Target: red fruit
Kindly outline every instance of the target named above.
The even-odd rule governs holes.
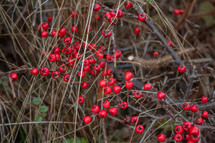
[[[127,80],[131,80],[133,77],[133,73],[129,72],[126,72],[125,75],[125,79]]]
[[[98,113],[100,109],[98,105],[94,105],[91,107],[91,111],[94,113]]]
[[[92,42],[89,46],[89,47],[91,50],[95,50],[96,49],[96,45],[93,43]]]
[[[109,12],[108,12],[103,15],[103,19],[105,22],[109,22],[111,18],[111,16]]]
[[[102,71],[102,76],[106,76],[107,74],[107,72],[106,71]]]
[[[88,83],[84,81],[81,83],[81,87],[85,89],[86,88],[88,87]]]
[[[113,73],[112,69],[109,69],[106,71],[108,76],[111,76]]]
[[[50,16],[48,16],[48,21],[51,22],[52,21],[52,17]]]
[[[64,54],[71,54],[72,52],[72,48],[67,46],[62,50],[63,55]]]
[[[111,17],[115,17],[117,15],[117,11],[115,10],[111,10],[110,13]]]
[[[133,116],[131,119],[131,123],[133,124],[137,124],[138,122],[139,121],[137,116]]]
[[[67,45],[69,45],[71,42],[71,38],[69,37],[65,37],[64,39],[64,43]]]
[[[192,134],[191,139],[194,143],[199,141],[200,139],[200,135],[193,135]]]
[[[137,27],[134,28],[134,33],[137,34],[138,34],[142,31]]]
[[[140,13],[138,16],[138,20],[142,22],[144,22],[146,19],[146,15],[144,13]]]
[[[158,92],[157,94],[157,98],[161,100],[166,96],[166,94],[162,92]]]
[[[118,18],[116,17],[111,17],[110,22],[112,25],[116,25],[118,22]]]
[[[99,11],[101,7],[100,8],[100,4],[94,4],[93,12],[94,11]]]
[[[168,41],[168,44],[171,48],[172,46],[172,42],[170,41]]]
[[[116,58],[119,58],[121,55],[121,51],[120,50],[116,50],[115,55],[116,53]]]
[[[17,73],[13,72],[10,74],[10,79],[11,77],[12,82],[16,82],[18,78],[18,77]]]
[[[72,32],[74,33],[78,32],[78,28],[76,26],[72,26],[71,29]]]
[[[85,72],[83,71],[79,71],[78,74],[79,77],[84,77],[85,76]]]
[[[72,11],[71,12],[71,17],[73,18],[77,16],[77,14],[74,10]]]
[[[53,71],[51,75],[53,77],[51,78],[57,79],[60,75],[58,71]]]
[[[165,135],[164,134],[160,134],[157,136],[157,140],[160,142],[164,142],[165,140]]]
[[[48,61],[55,62],[56,60],[56,55],[54,54],[50,54],[48,58],[50,60]]]
[[[56,57],[56,61],[60,61],[61,59],[60,55],[59,54],[55,54]]]
[[[208,97],[204,96],[202,96],[201,99],[202,103],[207,103],[208,101]]]
[[[158,57],[159,55],[159,53],[158,52],[154,52],[153,55],[154,57]]]
[[[40,70],[40,74],[43,76],[47,76],[49,73],[49,69],[46,67],[42,67]]]
[[[176,142],[181,142],[183,140],[183,136],[180,134],[175,134],[174,139]]]
[[[109,113],[113,116],[115,116],[117,113],[117,108],[116,107],[112,107],[109,109]]]
[[[105,108],[109,108],[110,106],[110,102],[107,100],[103,101],[102,107],[103,106]]]
[[[127,102],[122,102],[121,101],[120,106],[122,109],[126,109],[128,105]]]
[[[34,69],[31,69],[30,73],[34,76],[38,75],[39,71],[37,68],[32,68]]]
[[[124,4],[125,8],[128,9],[132,7],[132,3],[129,1],[125,1]]]
[[[187,143],[196,143],[194,141],[190,140],[188,140]]]
[[[191,106],[190,110],[193,112],[197,112],[199,109],[199,107],[195,104]]]
[[[183,9],[179,9],[179,13],[182,14],[184,14],[184,10]]]
[[[43,22],[45,23],[42,23],[42,28],[46,31],[47,30],[49,26],[47,22]]]
[[[68,63],[67,61],[68,66],[72,66],[73,68],[75,61],[76,60],[69,58],[68,59]]]
[[[98,116],[101,118],[105,118],[107,116],[107,112],[104,110],[100,110]]]
[[[79,41],[76,41],[74,45],[74,48],[77,50],[79,50],[81,45],[80,45]]]
[[[146,83],[145,85],[144,83],[144,90],[150,90],[151,88],[151,84]]]
[[[183,130],[188,131],[189,131],[189,130],[192,126],[193,125],[189,122],[184,122],[182,128],[183,126]]]
[[[110,78],[108,82],[108,83],[111,87],[115,82],[116,84],[116,79],[114,78]]]
[[[182,134],[183,132],[183,127],[181,125],[177,125],[175,128],[175,132],[178,134]]]
[[[131,89],[133,86],[133,82],[131,81],[127,81],[126,80],[125,85],[127,89]]]
[[[105,86],[107,87],[104,87],[104,92],[105,94],[109,94],[113,91],[112,90],[109,86]]]
[[[76,53],[75,56],[75,58],[79,60],[81,58],[81,54],[80,53]]]
[[[38,25],[36,27],[38,31],[41,31],[41,27],[42,26]]]
[[[89,65],[90,63],[88,59],[85,59],[84,62],[85,65]]]
[[[78,103],[83,103],[85,100],[83,96],[79,96],[78,99]]]
[[[106,81],[105,80],[101,80],[99,83],[100,88],[101,87],[105,87],[106,85]]]
[[[120,18],[123,16],[123,12],[120,10],[118,10],[117,13],[117,17]]]
[[[59,47],[54,47],[53,50],[54,55],[55,54],[59,54],[61,51]]]
[[[59,32],[62,36],[63,34],[63,38],[66,34],[66,30],[64,26],[63,28],[60,29]],[[62,37],[61,36],[61,38],[62,38]]]
[[[93,69],[90,71],[90,72],[92,76],[96,76],[97,75],[97,71]]]
[[[83,70],[84,71],[89,72],[90,70],[90,66],[85,64],[84,63]]]
[[[141,98],[143,95],[141,91],[134,91],[134,96],[137,98]]]
[[[142,133],[144,131],[144,127],[141,125],[137,125],[135,129],[136,132],[138,133]]]
[[[193,126],[189,129],[189,133],[192,135],[199,135],[199,131],[198,127],[194,126]]]
[[[89,59],[90,64],[94,64],[95,63],[95,59],[91,56],[89,56],[88,61]]]
[[[85,124],[89,124],[92,120],[90,116],[85,116],[84,118],[83,116],[83,121]]]
[[[65,82],[68,82],[70,78],[70,75],[69,74],[65,74],[63,79],[64,79]]]
[[[102,35],[105,37],[110,37],[112,34],[113,33],[109,30],[102,30]]]
[[[41,37],[48,37],[48,32],[46,31],[41,31]]]
[[[198,125],[202,125],[203,123],[203,119],[201,117],[197,119],[196,118],[195,123]]]
[[[191,139],[191,135],[190,134],[186,134],[185,136],[186,140],[190,140]]]
[[[102,68],[105,67],[105,62],[100,62],[100,65]]]
[[[186,110],[190,110],[190,104],[188,103],[184,103],[183,105],[183,109]]]
[[[61,73],[62,73],[66,72],[67,68],[67,66],[63,64],[58,67],[60,68],[58,68]]]
[[[180,10],[179,9],[175,9],[174,12],[175,15],[179,15],[180,14]]]
[[[96,21],[97,20],[101,19],[100,18],[100,17],[97,13],[95,16]]]
[[[56,30],[52,30],[51,35],[54,37],[56,34],[57,33]]]
[[[99,71],[101,68],[102,67],[98,64],[97,63],[94,67],[94,70]]]
[[[207,111],[203,111],[202,114],[203,119],[204,118],[208,118],[209,116],[208,112]]]
[[[113,87],[113,91],[117,94],[121,92],[121,87],[116,85]]]
[[[178,67],[178,71],[181,73],[184,73],[186,69],[187,68],[183,65],[179,65]]]

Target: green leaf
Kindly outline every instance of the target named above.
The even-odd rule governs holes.
[[[48,111],[48,107],[44,105],[43,104],[40,108],[40,112],[44,112],[43,113]]]
[[[42,121],[42,117],[41,116],[37,116],[36,118],[36,122],[41,122]]]
[[[33,104],[38,105],[41,103],[41,99],[40,99],[36,97],[36,98],[33,99]]]
[[[148,3],[152,2],[150,1],[152,0],[147,0]]]
[[[76,141],[76,143],[88,143],[86,139],[84,138],[77,138]],[[63,143],[74,143],[74,138],[72,138],[70,139],[64,140]]]
[[[0,85],[4,83],[3,82],[0,78]]]
[[[41,115],[42,117],[46,117],[48,115],[46,113],[42,113]]]

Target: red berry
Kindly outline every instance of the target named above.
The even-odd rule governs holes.
[[[108,69],[106,72],[108,76],[111,76],[113,73],[112,69]]]
[[[98,113],[100,109],[98,105],[94,105],[91,107],[91,111],[94,113]]]
[[[65,82],[68,82],[70,78],[70,75],[69,74],[65,74],[63,79],[64,79]]]
[[[113,33],[109,30],[102,30],[102,35],[105,37],[110,37],[112,34]]]
[[[103,106],[105,108],[109,108],[110,106],[110,102],[107,100],[103,101],[102,107]]]
[[[95,16],[96,21],[97,20],[101,19],[100,18],[100,17],[97,13]]]
[[[74,33],[78,32],[78,28],[76,26],[72,26],[71,29],[72,32]]]
[[[109,22],[111,18],[111,16],[109,12],[108,12],[103,15],[103,19],[105,22]]]
[[[71,17],[73,18],[77,16],[77,14],[74,10],[72,11],[71,12]]]
[[[181,142],[183,140],[183,136],[180,134],[175,134],[174,139],[176,142]]]
[[[61,51],[59,47],[54,47],[53,50],[54,55],[55,54],[59,54]]]
[[[137,116],[133,116],[131,119],[131,123],[133,124],[137,124],[139,121]]]
[[[89,124],[92,120],[90,116],[85,116],[84,118],[83,116],[83,121],[85,124]]]
[[[66,30],[64,26],[63,28],[60,29],[59,32],[62,36],[63,34],[63,38],[66,34]],[[62,37],[61,36],[61,38],[62,38]]]
[[[81,58],[81,54],[80,53],[76,53],[75,56],[75,58],[79,60]]]
[[[121,55],[121,51],[120,50],[116,50],[115,54],[116,52],[116,58],[119,58]]]
[[[200,139],[200,135],[193,135],[192,134],[191,139],[194,143],[199,141]]]
[[[115,83],[116,83],[116,79],[114,78],[109,78],[108,84],[111,86]]]
[[[123,17],[123,11],[119,10],[117,12],[117,17],[119,18]]]
[[[34,69],[31,69],[30,73],[34,76],[38,75],[39,71],[37,68],[32,68]]]
[[[201,117],[197,119],[196,118],[195,123],[198,125],[202,125],[203,123],[203,119]]]
[[[75,61],[76,60],[69,58],[68,59],[67,64],[69,65],[67,66],[72,66],[73,68]]]
[[[175,128],[175,132],[178,134],[182,134],[183,132],[183,127],[181,125],[177,125]]]
[[[159,53],[158,52],[154,52],[153,55],[154,57],[158,57],[159,55]]]
[[[134,96],[137,98],[141,98],[143,95],[141,91],[134,91]]]
[[[100,62],[100,65],[102,68],[105,67],[105,62]]]
[[[71,38],[69,37],[65,37],[64,39],[64,43],[67,45],[69,45],[71,42]]]
[[[109,109],[109,113],[113,116],[115,116],[117,113],[117,108],[116,107],[112,107]]]
[[[164,142],[165,140],[165,135],[164,134],[160,134],[157,136],[157,140],[160,142]]]
[[[74,45],[74,48],[77,50],[79,50],[81,46],[79,42],[80,41],[76,41]]]
[[[98,116],[101,118],[105,118],[107,116],[107,112],[105,110],[101,110],[101,112],[100,110]]]
[[[67,66],[63,64],[58,67],[60,68],[58,68],[61,73],[62,73],[66,72],[67,68]]]
[[[48,16],[48,21],[51,22],[52,21],[52,17],[50,16]]]
[[[97,63],[94,67],[94,70],[99,71],[101,68],[102,67],[98,64]]]
[[[50,62],[55,62],[56,60],[56,55],[54,54],[50,54],[48,58]]]
[[[203,111],[202,114],[203,119],[204,118],[208,118],[209,117],[209,113],[207,111]]]
[[[106,85],[106,81],[105,80],[101,80],[99,83],[100,88],[101,87],[105,87]]]
[[[188,140],[187,143],[196,143],[192,140]]]
[[[161,100],[166,96],[166,94],[162,92],[158,92],[157,94],[157,98]]]
[[[190,110],[190,104],[188,103],[184,103],[183,105],[183,109],[186,110]]]
[[[126,72],[125,75],[125,79],[127,80],[131,80],[133,77],[133,73],[129,72]]]
[[[88,83],[84,81],[81,83],[81,87],[85,89],[86,88],[88,87]]]
[[[137,125],[135,129],[136,132],[138,133],[142,133],[144,131],[144,127],[141,125]]]
[[[118,18],[116,17],[112,17],[110,18],[110,22],[112,25],[116,25],[118,22]]]
[[[133,86],[133,82],[131,81],[127,81],[126,80],[125,85],[127,89],[131,89]]]
[[[12,81],[12,82],[16,82],[18,80],[18,76],[17,73],[13,72],[10,74],[10,77]]]
[[[107,72],[106,71],[102,71],[102,76],[106,76],[107,74]]]
[[[85,100],[83,96],[79,96],[78,99],[78,103],[83,103]]]
[[[117,11],[115,10],[111,10],[110,13],[111,17],[115,17],[117,15]]]
[[[185,136],[186,140],[190,140],[191,139],[191,135],[190,134],[186,134]]]
[[[189,131],[189,130],[192,126],[193,125],[189,122],[184,122],[183,125],[183,130],[188,131]]]
[[[168,41],[168,44],[171,48],[172,46],[172,42],[170,41]]]
[[[57,79],[60,75],[58,71],[53,71],[51,75],[53,77],[51,78]]]
[[[93,69],[90,71],[90,72],[92,76],[96,76],[97,75],[97,71]]]
[[[202,96],[201,99],[202,103],[207,103],[208,101],[208,97],[204,96]]]
[[[117,94],[121,92],[121,87],[116,85],[113,87],[113,91]]]
[[[105,86],[107,87],[104,87],[104,92],[105,94],[109,94],[113,91],[112,90],[109,86]]]
[[[180,14],[180,10],[178,9],[174,9],[174,13],[175,15],[179,15]]]
[[[184,14],[184,10],[183,9],[179,9],[179,13],[182,14]]]
[[[199,109],[199,107],[195,104],[191,106],[190,110],[193,112],[197,112]]]
[[[46,31],[41,31],[41,37],[48,37],[48,32]]]
[[[129,1],[125,1],[124,4],[125,8],[128,9],[132,7],[132,3]]]
[[[150,90],[151,88],[151,84],[146,83],[145,85],[144,83],[144,90]]]
[[[49,69],[46,67],[42,67],[40,70],[40,74],[43,76],[47,76],[49,73]]]
[[[52,30],[51,33],[52,36],[54,37],[56,34],[57,33],[56,30]]]
[[[49,26],[47,22],[43,22],[45,23],[42,23],[42,28],[46,31],[47,30]]]
[[[179,65],[178,67],[178,71],[181,73],[184,73],[186,69],[187,68],[183,65]]]
[[[79,77],[84,77],[85,76],[85,72],[83,71],[79,71],[78,74]]]
[[[138,20],[142,22],[144,22],[146,19],[146,15],[144,13],[140,13],[138,16]]]
[[[122,109],[126,109],[128,105],[127,102],[122,102],[121,101],[120,106]]]
[[[100,8],[100,4],[94,4],[93,12],[94,11],[99,11],[101,7]]]
[[[137,34],[138,34],[142,31],[137,27],[134,28],[134,33]]]
[[[94,64],[95,63],[95,59],[91,56],[89,56],[88,61],[89,59],[90,64]]]
[[[60,61],[61,59],[60,55],[59,54],[55,54],[56,57],[56,61]]]
[[[189,133],[192,135],[199,135],[199,131],[198,127],[194,126],[193,126],[189,129]]]
[[[90,70],[90,66],[85,64],[84,63],[83,70],[84,71],[89,72]]]

